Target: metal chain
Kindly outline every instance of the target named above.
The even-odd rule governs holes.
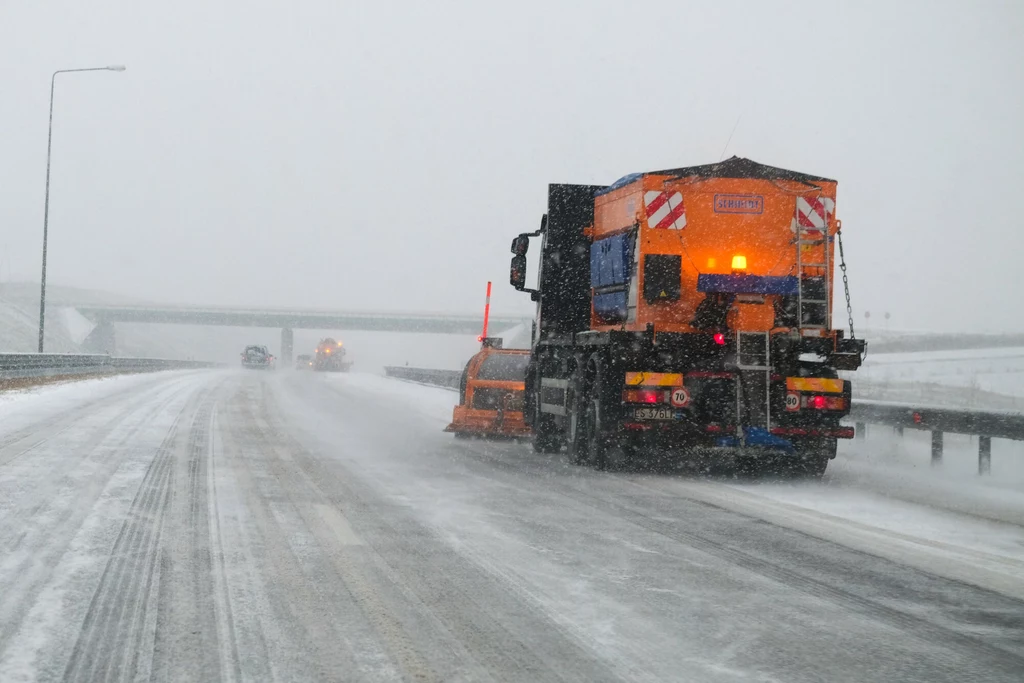
[[[842,274],[842,278],[844,286],[851,340],[856,338],[854,328],[852,308],[849,285],[841,235],[841,225],[837,230],[836,235],[838,242],[840,258],[840,267]]]

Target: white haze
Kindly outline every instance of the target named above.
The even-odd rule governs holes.
[[[589,3],[373,2],[79,2],[55,1],[0,3],[0,280],[38,280],[49,79],[55,69],[125,63],[129,70],[58,76],[54,128],[50,271],[52,282],[160,302],[382,310],[477,311],[486,280],[495,280],[494,312],[528,312],[530,303],[506,285],[510,236],[537,227],[548,182],[609,183],[628,172],[710,162],[729,154],[836,178],[857,315],[891,313],[893,327],[942,331],[1024,329],[1018,271],[1022,241],[1015,204],[1024,178],[1024,5],[1014,2],[619,2]]]

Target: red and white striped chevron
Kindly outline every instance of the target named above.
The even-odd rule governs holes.
[[[799,227],[822,230],[832,220],[835,205],[834,200],[826,197],[810,197],[798,196],[796,202],[796,220]]]
[[[671,229],[682,230],[686,225],[686,219],[683,198],[680,192],[649,191],[644,194],[644,200],[647,220],[649,228],[664,229]]]

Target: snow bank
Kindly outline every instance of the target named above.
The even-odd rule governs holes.
[[[28,425],[42,421],[79,406],[84,403],[136,388],[140,385],[162,381],[167,378],[188,371],[166,371],[156,373],[108,376],[84,380],[72,380],[65,383],[44,385],[22,389],[0,392],[0,436]]]

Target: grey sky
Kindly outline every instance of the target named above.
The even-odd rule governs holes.
[[[716,161],[739,117],[727,154],[836,178],[859,324],[864,310],[893,312],[893,328],[1022,330],[1020,188],[1024,179],[1024,4],[1017,2],[665,2],[565,3],[403,2],[74,2],[5,0],[0,6],[0,278],[38,279],[49,76],[54,69],[125,63],[128,72],[58,76],[51,209],[51,277],[54,282],[179,303],[473,311],[481,307],[485,280],[495,279],[495,311],[528,311],[529,301],[506,286],[509,238],[538,224],[548,182],[608,183],[629,172]]]

